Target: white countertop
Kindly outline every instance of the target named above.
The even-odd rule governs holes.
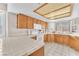
[[[44,44],[42,41],[37,41],[33,40],[30,38],[26,36],[23,37],[12,37],[6,38],[9,40],[6,40],[3,46],[3,55],[14,56],[21,56],[25,54],[28,56],[29,55],[34,52],[45,45]]]
[[[79,36],[79,33],[73,33],[71,34],[68,35],[75,36]]]
[[[79,33],[59,33],[55,32],[57,33],[43,33],[46,34],[55,34],[66,35],[75,36],[79,36]]]

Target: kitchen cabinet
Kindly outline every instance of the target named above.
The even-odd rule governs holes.
[[[33,18],[33,22],[36,23],[37,23],[37,19]]]
[[[33,25],[34,27],[33,22],[33,18],[22,14],[18,14],[17,17],[17,28],[24,29],[33,29]]]
[[[48,35],[46,33],[44,36],[44,42],[48,42]]]
[[[69,45],[69,36],[67,35],[62,35],[63,44],[68,45]]]
[[[48,23],[41,20],[36,19],[35,23],[40,24],[41,24],[43,28],[47,28],[48,27]]]
[[[24,29],[26,29],[28,23],[27,18],[28,20],[28,16],[22,15],[23,14],[18,14],[17,17],[17,28]]]
[[[41,20],[34,18],[32,18],[32,17],[21,14],[18,14],[17,17],[17,28],[24,29],[34,29],[34,24],[36,24],[34,23],[39,24],[45,28],[47,28],[48,23],[45,22]]]
[[[45,28],[49,27],[48,26],[48,23],[43,21],[41,21],[41,25]]]
[[[78,51],[79,51],[79,37],[69,36],[69,46]]]
[[[43,25],[46,29],[48,26],[47,22],[44,22]]]
[[[30,55],[28,56],[44,56],[44,47],[41,48],[34,52]]]
[[[54,35],[52,34],[45,34],[44,37],[44,42],[54,42]]]
[[[75,48],[75,41],[70,35],[69,37],[69,46],[73,48]]]
[[[51,40],[49,41],[54,42],[54,34],[50,34],[51,36],[50,35],[51,39]]]
[[[75,48],[78,52],[79,50],[79,38],[74,41],[76,41],[75,44]]]
[[[26,28],[30,29],[33,29],[34,28],[33,19],[32,17],[28,17],[28,21],[27,19],[28,23],[27,25],[29,26]]]
[[[42,26],[41,22],[42,21],[37,19],[37,24],[41,24]]]
[[[69,43],[69,36],[67,35],[55,34],[54,36],[54,40],[55,42],[68,45]]]
[[[51,42],[51,35],[49,34],[47,34],[47,39],[45,39],[49,42]]]
[[[56,42],[61,44],[65,44],[68,45],[69,43],[69,36],[67,35],[55,34],[48,34],[44,35],[44,41],[47,42]]]
[[[79,37],[75,36],[66,35],[56,34],[45,34],[44,37],[44,42],[54,42],[67,45],[68,46],[78,51],[79,51]]]
[[[79,51],[79,37],[71,36],[67,35],[55,34],[54,37],[54,42],[57,42],[58,43],[67,45],[72,48],[78,51]]]
[[[58,43],[63,43],[63,40],[61,35],[59,34],[55,34],[54,37],[55,35],[54,41]]]

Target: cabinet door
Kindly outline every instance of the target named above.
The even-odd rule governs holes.
[[[20,29],[24,28],[22,29],[26,28],[26,21],[27,23],[26,19],[27,17],[25,15],[19,14],[17,16],[17,28],[22,28]]]
[[[48,36],[48,42],[51,42],[51,34],[47,34]]]
[[[79,38],[74,37],[70,36],[69,41],[69,46],[75,49],[75,50],[79,51],[79,39],[78,41]]]
[[[50,42],[54,42],[54,34],[51,34],[51,38]]]
[[[36,18],[36,23],[39,24],[41,23],[41,20],[37,19]]]
[[[54,34],[54,40],[56,43],[58,38],[57,34]]]
[[[44,36],[44,42],[48,42],[48,35],[46,33]]]
[[[49,27],[48,26],[48,23],[43,21],[42,20],[40,24],[45,28]]]
[[[63,35],[59,35],[58,38],[59,36],[59,43],[64,44],[64,40]]]
[[[58,43],[62,43],[61,44],[63,43],[62,35],[58,34],[55,34],[55,40],[54,41]]]
[[[34,27],[33,18],[32,17],[28,17],[28,29],[33,29]]]
[[[54,42],[54,35],[52,34],[45,34],[44,37],[44,42]]]
[[[33,17],[33,22],[36,23],[36,19],[34,18]]]
[[[69,46],[73,48],[75,48],[75,42],[76,42],[73,37],[69,36]]]
[[[75,48],[78,52],[79,50],[79,38],[77,39],[76,37],[75,42]]]
[[[63,35],[63,39],[62,37],[63,41],[63,43],[67,45],[69,45],[69,36],[67,35]]]
[[[47,22],[44,24],[46,29],[48,27],[48,23]]]

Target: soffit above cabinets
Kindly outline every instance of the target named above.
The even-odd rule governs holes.
[[[43,4],[43,5],[39,7],[35,10],[33,11],[40,15],[46,18],[53,20],[53,19],[57,19],[71,16],[72,10],[72,4],[66,3],[47,3]]]

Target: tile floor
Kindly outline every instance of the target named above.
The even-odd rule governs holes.
[[[68,46],[56,43],[45,43],[45,56],[79,56],[79,52],[77,51],[76,51]]]

